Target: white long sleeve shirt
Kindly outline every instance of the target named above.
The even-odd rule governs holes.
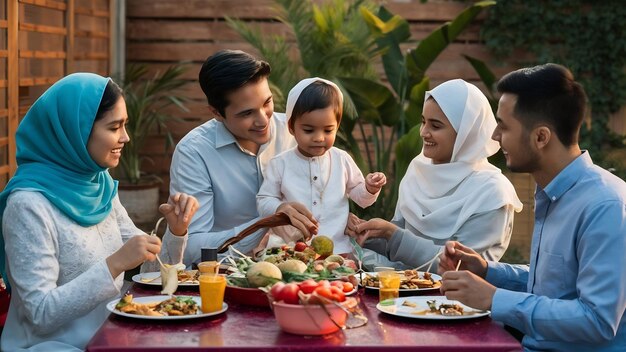
[[[257,208],[260,216],[267,216],[275,213],[279,205],[285,202],[299,202],[305,205],[319,222],[318,234],[330,237],[334,242],[334,253],[350,253],[352,249],[349,239],[344,233],[348,218],[349,210],[349,198],[364,208],[371,205],[376,201],[379,193],[371,194],[366,188],[365,181],[362,173],[349,154],[344,151],[334,147],[321,156],[317,157],[307,157],[300,153],[297,147],[280,154],[269,161],[265,174],[265,179],[257,196]],[[297,231],[292,226],[292,231]]]
[[[118,297],[123,283],[123,274],[113,278],[106,263],[106,258],[115,252],[130,238],[143,232],[135,226],[116,196],[110,214],[99,224],[88,227],[81,226],[63,214],[40,193],[27,191],[16,191],[9,196],[2,223],[7,261],[7,271],[12,289],[10,307],[1,340],[1,351],[12,351],[24,348],[35,351],[43,351],[83,349],[97,330],[109,315],[105,304]],[[163,240],[162,260],[171,263],[180,263],[187,238],[166,235]],[[158,271],[158,263],[145,263],[141,271]]]

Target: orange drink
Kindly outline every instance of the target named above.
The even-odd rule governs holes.
[[[379,280],[379,301],[381,302],[387,299],[399,298],[400,277],[399,273],[395,271],[382,271],[377,273]]]
[[[202,312],[207,313],[218,311],[222,309],[224,295],[226,284],[226,280],[225,276],[212,274],[206,275],[199,275],[199,288],[202,305]]]

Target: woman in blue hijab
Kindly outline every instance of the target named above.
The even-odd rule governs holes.
[[[148,236],[135,226],[120,203],[117,193],[117,182],[111,178],[108,169],[118,165],[122,149],[129,140],[125,127],[128,118],[121,90],[111,79],[88,73],[76,73],[59,80],[35,102],[19,126],[16,135],[18,169],[0,196],[0,215],[2,219],[2,234],[0,246],[0,269],[12,288],[10,307],[1,340],[0,350],[7,351],[22,349],[47,351],[82,349],[107,317],[106,303],[118,296],[123,282],[123,272],[147,261],[153,261],[161,249],[161,241],[155,236]],[[185,194],[176,194],[160,207],[170,227],[162,243],[169,250],[160,257],[171,264],[181,262],[187,238],[187,227],[198,206],[197,200]],[[153,271],[159,270],[154,263],[145,263],[143,269],[152,266]]]

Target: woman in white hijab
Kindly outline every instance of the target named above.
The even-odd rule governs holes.
[[[430,91],[426,92],[421,131],[423,146],[421,154],[414,158],[400,184],[399,198],[392,223],[379,218],[366,221],[353,218],[348,227],[348,233],[357,237],[359,243],[377,237],[387,240],[382,243],[370,240],[365,244],[365,248],[372,248],[390,260],[373,260],[373,251],[366,255],[365,265],[371,266],[400,264],[395,267],[420,267],[434,260],[432,271],[437,269],[436,256],[447,240],[456,240],[475,250],[488,260],[500,260],[508,245],[512,231],[514,212],[520,212],[523,206],[516,194],[513,186],[500,170],[488,162],[486,158],[499,151],[499,144],[490,138],[497,124],[487,98],[477,87],[460,79],[445,82]]]

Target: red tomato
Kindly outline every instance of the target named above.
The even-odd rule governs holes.
[[[304,251],[308,246],[307,245],[305,242],[297,242],[294,247],[294,250],[300,252]]]
[[[318,287],[318,283],[312,279],[307,279],[299,284],[299,287],[302,292],[306,294],[310,294],[311,293]]]
[[[330,282],[327,280],[322,280],[318,282],[318,286],[325,287],[330,287]]]
[[[343,292],[346,293],[350,292],[354,289],[354,285],[350,282],[344,282],[343,285]]]
[[[279,282],[281,281],[277,282],[271,287],[270,292],[271,296],[277,301],[279,300],[280,290],[281,292],[285,285],[285,283],[283,282]]]
[[[299,304],[299,300],[298,293],[300,289],[297,284],[293,283],[288,283],[280,290],[279,295],[280,299],[277,299],[283,301],[288,304]]]
[[[342,291],[343,289],[344,283],[341,281],[338,280],[330,282],[331,287],[336,287],[341,289]]]
[[[315,289],[315,293],[316,293],[320,296],[329,299],[333,300],[333,294],[331,291],[330,287],[319,286]]]
[[[331,287],[330,289],[332,293],[332,299],[338,302],[342,302],[345,301],[345,295],[343,291],[343,290],[337,287]]]

